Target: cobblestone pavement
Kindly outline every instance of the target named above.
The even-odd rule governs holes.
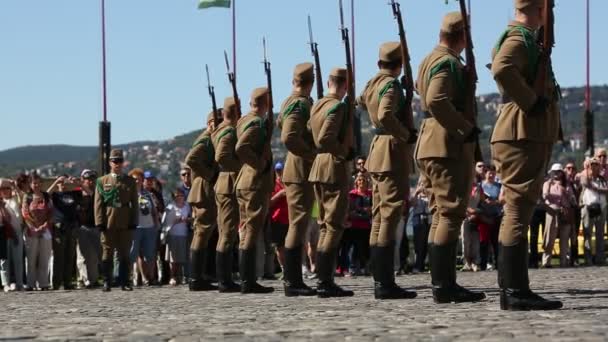
[[[359,341],[376,340],[491,341],[517,339],[521,341],[574,340],[604,341],[608,339],[608,267],[600,268],[556,269],[531,271],[532,285],[540,294],[564,300],[564,310],[549,312],[504,312],[499,310],[495,272],[471,273],[459,273],[459,284],[486,291],[489,297],[484,303],[437,305],[432,303],[428,274],[402,276],[397,278],[398,284],[417,289],[419,296],[414,300],[374,301],[370,277],[338,278],[337,282],[354,290],[355,297],[342,300],[311,298],[284,298],[279,281],[265,282],[274,286],[277,292],[269,295],[219,294],[215,292],[189,293],[186,287],[139,288],[130,293],[115,290],[108,294],[95,290],[40,292],[28,292],[0,294],[0,341],[21,339],[68,340],[188,341],[197,340],[304,340]]]

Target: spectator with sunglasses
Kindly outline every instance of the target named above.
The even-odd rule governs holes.
[[[180,176],[181,184],[179,187],[184,193],[186,197],[187,198],[188,198],[192,185],[191,173],[191,169],[187,167],[183,167],[180,171]]]
[[[78,283],[85,288],[89,289],[98,287],[99,269],[101,258],[101,241],[100,243],[101,232],[95,226],[94,204],[95,188],[95,183],[97,179],[97,174],[94,170],[84,169],[81,174],[81,184],[80,188],[81,196],[80,203],[78,208],[79,224],[77,235],[77,254],[76,261],[78,272]]]

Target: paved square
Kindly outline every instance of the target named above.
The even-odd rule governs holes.
[[[100,290],[86,291],[27,292],[0,294],[0,340],[30,339],[51,340],[122,340],[137,341],[254,340],[260,341],[299,340],[363,341],[374,340],[494,341],[516,339],[520,341],[604,341],[608,339],[608,267],[539,270],[531,271],[532,285],[540,294],[564,300],[564,310],[549,312],[505,312],[498,309],[495,272],[471,273],[458,273],[459,283],[486,291],[489,298],[480,304],[436,305],[432,303],[428,274],[400,276],[396,279],[400,285],[417,288],[419,296],[415,300],[377,301],[373,299],[371,277],[338,278],[337,282],[355,291],[355,297],[342,300],[311,298],[285,298],[279,281],[264,283],[274,285],[277,292],[269,295],[219,294],[215,292],[189,293],[186,287],[139,288],[129,293],[115,290],[107,295]]]

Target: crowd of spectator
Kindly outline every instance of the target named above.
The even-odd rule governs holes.
[[[59,176],[48,186],[44,185],[45,180],[36,174],[20,175],[14,179],[0,179],[0,279],[5,292],[99,287],[101,249],[100,234],[94,223],[93,206],[97,175],[95,171],[83,170],[79,177]],[[608,168],[605,150],[600,149],[593,158],[586,158],[580,173],[574,162],[551,164],[530,224],[529,237],[529,267],[567,267],[579,265],[603,265],[605,261],[605,231],[608,207]],[[186,200],[191,187],[190,170],[186,168],[180,170],[181,183],[165,195],[160,181],[150,172],[135,167],[128,174],[137,181],[139,218],[131,246],[132,280],[135,286],[179,285],[186,283],[189,272],[189,248],[192,237],[192,211]],[[470,199],[462,229],[462,271],[494,270],[498,256],[498,239],[504,204],[501,183],[493,166],[477,163]],[[372,223],[373,202],[370,176],[365,169],[365,156],[355,160],[347,221],[339,250],[336,274],[340,276],[368,276],[371,272],[369,262],[369,239]],[[431,196],[420,179],[407,202],[397,236],[395,273],[418,273],[427,271],[427,240],[432,223]],[[283,164],[279,161],[275,166],[275,184],[271,199],[266,234],[260,235],[258,243],[258,277],[275,280],[284,266],[284,243],[289,224],[289,219],[285,189],[282,179]],[[304,253],[303,273],[310,279],[315,278],[315,258],[318,235],[318,207],[316,203],[311,209],[311,219]],[[211,252],[204,272],[213,280],[214,274],[214,260]],[[579,239],[581,235],[583,255],[579,255]],[[410,257],[410,237],[412,237],[413,252]]]

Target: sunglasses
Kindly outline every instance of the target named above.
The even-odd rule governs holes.
[[[121,164],[125,161],[122,159],[114,159],[109,161],[112,163],[115,164]]]

